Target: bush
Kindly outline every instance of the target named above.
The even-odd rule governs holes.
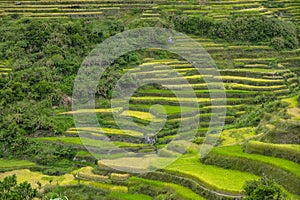
[[[284,49],[285,48],[285,44],[283,43],[285,43],[283,38],[281,37],[277,37],[273,38],[270,42],[270,46],[271,46],[275,49],[279,51],[280,50]]]
[[[244,199],[247,200],[264,200],[268,199],[277,200],[286,199],[285,196],[285,195],[279,186],[274,181],[267,178],[268,177],[263,177],[258,180],[248,181],[247,181],[244,187],[244,189],[246,196]]]
[[[216,27],[216,25],[213,19],[207,17],[201,16],[196,16],[180,15],[176,15],[171,17],[171,21],[172,21],[174,25],[176,30],[187,33],[191,34],[202,35],[209,35],[213,33]]]
[[[172,21],[176,30],[191,34],[195,34],[198,35],[224,39],[230,42],[240,42],[263,43],[271,44],[275,49],[279,50],[285,48],[295,48],[299,46],[298,35],[298,31],[294,23],[284,21],[276,18],[271,18],[264,16],[254,16],[234,17],[224,21],[220,22],[215,21],[209,17],[197,16],[177,15],[171,17],[171,21]]]
[[[14,200],[25,199],[33,199],[37,194],[37,190],[32,188],[30,183],[25,182],[18,184],[16,175],[14,173],[14,175],[6,177],[5,177],[3,181],[0,181],[0,199]]]
[[[223,38],[229,41],[241,41],[258,43],[259,42],[270,42],[274,38],[280,37],[284,39],[284,43],[285,47],[291,48],[295,48],[298,44],[297,33],[297,29],[295,25],[275,18],[270,18],[263,16],[257,17],[244,17],[232,18],[226,21],[221,23],[218,29],[217,33],[218,37]]]

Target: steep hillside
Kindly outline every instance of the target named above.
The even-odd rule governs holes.
[[[232,0],[228,1],[158,0],[151,1],[139,0],[90,0],[86,1],[72,0],[20,0],[16,2],[0,0],[0,149],[0,186],[5,177],[16,174],[19,182],[28,181],[38,192],[37,199],[241,199],[245,198],[245,184],[263,177],[274,180],[284,195],[283,199],[300,199],[300,105],[300,68],[299,64],[300,58],[300,3],[295,0]],[[219,76],[200,74],[193,64],[179,55],[159,49],[149,48],[130,52],[115,60],[104,73],[96,89],[95,109],[71,109],[76,102],[72,97],[75,79],[82,62],[99,43],[123,31],[150,26],[173,29],[189,36],[191,40],[179,36],[163,39],[170,43],[181,42],[177,52],[190,52],[191,56],[199,57],[193,53],[195,43],[205,50],[216,65]],[[126,104],[119,103],[117,108],[112,106],[115,86],[125,73],[144,81],[164,84],[148,84],[137,88]],[[191,140],[191,145],[184,151],[180,149],[180,144],[174,148],[170,145],[178,135],[180,124],[199,117],[196,133]],[[212,151],[204,156],[198,154],[208,135],[220,128],[221,132]],[[73,115],[87,116],[94,113],[101,127],[96,127],[86,118],[85,127],[77,127]],[[151,169],[161,165],[162,159],[147,164],[149,155],[159,155],[166,159],[179,157],[173,162],[156,172]],[[226,126],[211,120],[219,118],[218,111],[226,109],[226,116],[221,117]],[[113,167],[135,166],[132,173],[128,170],[120,171]],[[211,98],[212,93],[217,94],[225,91],[226,97]],[[225,88],[213,87],[220,78]],[[9,192],[0,188],[0,200]],[[132,120],[119,124],[116,117]],[[136,84],[133,80],[125,80],[129,87]],[[189,135],[193,124],[183,131]],[[119,151],[108,149],[112,143]],[[157,130],[150,138],[145,134]],[[215,102],[226,102],[226,104],[216,106]],[[204,66],[202,70],[213,70],[208,66]],[[148,173],[133,173],[150,169]],[[107,136],[111,141],[104,140],[103,135]],[[161,124],[165,125],[160,129],[156,130]]]

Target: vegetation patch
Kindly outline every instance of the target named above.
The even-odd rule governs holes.
[[[28,167],[35,166],[35,163],[25,160],[14,160],[0,159],[0,169],[5,168],[3,169],[8,168],[14,168],[25,167],[23,168]]]
[[[232,17],[226,20],[220,22],[214,21],[212,18],[200,16],[177,15],[171,17],[172,20],[177,30],[193,34],[204,36],[211,36],[224,39],[231,42],[236,41],[240,41],[256,43],[260,43],[264,42],[271,45],[276,49],[280,50],[282,48],[295,48],[299,45],[297,29],[295,24],[284,21],[279,19],[273,18],[269,18],[265,16],[250,16]],[[253,10],[249,10],[249,12],[253,12]],[[244,10],[239,11],[244,13]]]

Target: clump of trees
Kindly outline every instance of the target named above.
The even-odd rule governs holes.
[[[0,181],[0,199],[14,200],[27,199],[32,199],[37,196],[37,190],[32,188],[31,184],[27,183],[29,182],[25,182],[18,184],[17,182],[17,178],[15,174],[14,175],[6,177],[5,177],[3,181]]]
[[[52,136],[63,132],[74,123],[72,119],[67,117],[62,118],[57,116],[54,111],[54,108],[62,107],[61,102],[64,97],[72,95],[73,83],[77,72],[85,56],[99,43],[105,39],[123,30],[125,28],[116,20],[70,19],[41,20],[29,18],[24,18],[18,19],[6,17],[0,19],[0,62],[14,69],[6,76],[0,76],[0,146],[1,150],[0,157],[20,157],[29,159],[42,164],[43,160],[49,162],[48,164],[65,159],[70,160],[75,152],[67,147],[53,146],[49,145],[48,148],[41,148],[42,144],[29,140],[27,136]]]
[[[244,199],[247,200],[281,200],[286,199],[286,196],[280,187],[272,180],[264,176],[259,179],[260,180],[247,181],[245,185],[244,186],[244,192],[246,196]]]
[[[280,50],[284,48],[288,48],[293,49],[299,47],[299,40],[298,31],[296,25],[290,22],[288,22],[275,18],[271,18],[263,16],[257,16],[233,17],[228,19],[221,22],[215,21],[211,18],[203,16],[176,15],[171,17],[171,21],[173,22],[176,29],[183,32],[205,36],[223,39],[230,42],[248,42],[258,44],[264,43],[274,47],[275,49]]]

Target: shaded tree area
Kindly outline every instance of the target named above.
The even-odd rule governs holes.
[[[243,199],[248,200],[281,200],[286,199],[286,196],[282,190],[273,180],[269,179],[266,177],[262,177],[258,180],[248,181],[244,186],[244,190],[246,197]]]
[[[273,47],[277,50],[288,49],[294,49],[299,47],[299,31],[294,23],[284,21],[280,19],[274,18],[269,18],[265,16],[233,17],[223,21],[216,21],[211,18],[204,16],[197,16],[179,15],[174,16],[170,16],[170,19],[174,25],[177,30],[188,33],[215,38],[220,38],[225,40],[229,42],[247,42],[257,44],[265,44],[269,45]]]
[[[37,196],[37,190],[32,188],[30,184],[28,182],[24,182],[19,184],[17,183],[17,179],[16,175],[12,175],[4,178],[3,181],[0,181],[0,199],[14,200],[27,199],[32,199]]]
[[[73,125],[73,121],[71,117],[60,117],[56,114],[59,110],[63,110],[63,100],[72,95],[73,83],[77,72],[83,60],[97,44],[109,37],[123,30],[123,26],[117,20],[103,20],[103,21],[88,19],[43,19],[43,20],[27,18],[17,19],[6,18],[0,18],[0,62],[4,63],[9,67],[13,69],[8,75],[0,76],[0,148],[1,150],[0,157],[9,158],[26,158],[39,164],[54,165],[67,165],[74,156],[76,152],[71,148],[53,144],[46,147],[42,144],[28,139],[28,136],[32,137],[41,136],[52,136],[61,133]],[[47,174],[57,174],[57,170],[53,170]]]

